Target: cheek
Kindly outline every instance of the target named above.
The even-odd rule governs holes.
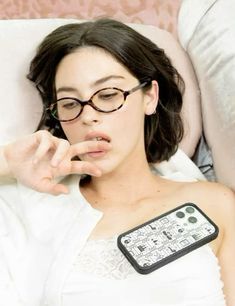
[[[118,138],[118,141],[122,143],[127,145],[133,142],[134,142],[138,141],[141,136],[143,135],[144,125],[144,116],[145,116],[141,109],[139,108],[132,107],[130,112],[125,110],[124,108],[122,112],[117,113],[118,116],[111,123],[115,131],[116,136],[114,137]]]
[[[82,134],[77,132],[81,129],[79,129],[78,124],[74,123],[65,123],[61,124],[61,126],[68,140],[71,144],[74,144],[81,141],[82,139]]]

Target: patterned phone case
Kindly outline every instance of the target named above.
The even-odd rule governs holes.
[[[118,236],[117,244],[119,248],[128,260],[136,270],[138,272],[142,274],[147,274],[169,263],[203,245],[213,240],[218,236],[219,230],[215,223],[193,203],[186,203],[145,223],[130,230]]]

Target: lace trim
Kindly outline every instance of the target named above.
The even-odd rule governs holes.
[[[127,260],[118,248],[117,245],[117,236],[108,239],[92,240],[88,240],[82,251],[77,257],[73,265],[73,272],[78,273],[85,273],[90,274],[103,278],[110,279],[114,279],[118,280],[125,279],[130,275],[135,273],[134,269]]]

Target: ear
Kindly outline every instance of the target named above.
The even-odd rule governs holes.
[[[159,89],[158,84],[156,80],[154,80],[153,79],[151,88],[146,91],[145,94],[144,100],[145,106],[145,113],[146,115],[150,115],[154,113],[156,110],[158,102],[159,94]]]

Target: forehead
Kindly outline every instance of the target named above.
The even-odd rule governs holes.
[[[97,79],[104,78],[108,75],[120,75],[126,78],[131,77],[131,75],[127,68],[119,62],[116,58],[106,51],[100,48],[96,47],[83,47],[70,54],[65,56],[58,65],[56,75],[55,81],[58,86],[62,85],[61,83],[68,82],[66,83],[83,82],[94,83]]]

